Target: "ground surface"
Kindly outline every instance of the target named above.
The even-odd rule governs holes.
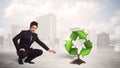
[[[17,62],[17,57],[15,51],[9,51],[3,52],[5,51],[0,51],[0,68],[120,68],[120,53],[116,53],[111,51],[101,51],[95,52],[83,58],[80,58],[86,62],[86,63],[79,65],[74,65],[69,63],[77,58],[78,57],[74,58],[73,56],[70,56],[63,52],[57,51],[56,54],[49,54],[49,53],[45,51],[43,55],[33,60],[36,63],[32,65],[33,64],[27,64],[27,63],[23,65],[19,65]]]

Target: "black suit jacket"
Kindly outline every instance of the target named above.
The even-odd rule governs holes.
[[[17,35],[13,38],[13,42],[18,52],[20,48],[26,48],[24,49],[29,50],[32,43],[35,41],[46,50],[50,50],[49,49],[42,41],[40,41],[36,33],[29,32],[31,31],[29,30],[24,30],[22,31]],[[32,41],[30,41],[31,36],[32,34]],[[18,40],[19,40],[19,41],[18,42]]]

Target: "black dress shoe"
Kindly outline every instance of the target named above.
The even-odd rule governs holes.
[[[32,62],[31,59],[32,58],[26,58],[24,61],[25,63],[34,64],[36,62]]]
[[[24,61],[25,63],[34,64],[35,62],[28,61]]]
[[[22,60],[23,59],[18,58],[18,63],[22,65],[23,64],[24,64]]]

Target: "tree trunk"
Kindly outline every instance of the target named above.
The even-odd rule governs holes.
[[[86,62],[80,59],[80,55],[77,55],[77,59],[69,63],[72,64],[78,64],[79,65],[83,63],[87,63]]]

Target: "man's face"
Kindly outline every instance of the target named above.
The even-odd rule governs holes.
[[[36,31],[38,27],[34,25],[33,24],[30,28],[30,30],[32,33],[36,33],[34,32]]]

